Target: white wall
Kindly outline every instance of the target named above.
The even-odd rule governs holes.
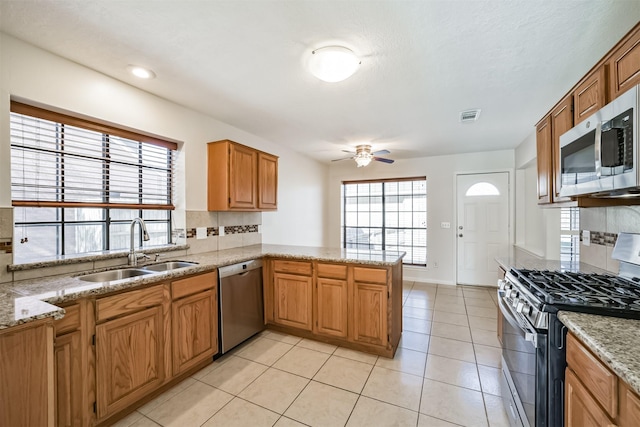
[[[180,148],[179,171],[183,171],[185,179],[179,191],[177,203],[182,215],[178,222],[184,223],[184,210],[206,210],[206,142],[222,139],[230,139],[279,156],[279,208],[277,212],[263,214],[263,243],[282,243],[304,245],[325,245],[327,240],[325,204],[328,167],[316,161],[281,146],[197,112],[151,94],[40,49],[4,34],[0,34],[0,206],[11,206],[10,187],[10,150],[8,118],[10,97],[17,97],[59,109],[81,114],[182,142]]]
[[[329,185],[329,244],[337,247],[340,243],[340,185],[343,180],[355,180],[427,176],[427,240],[428,264],[427,268],[411,267],[404,267],[404,279],[426,281],[436,283],[455,284],[455,265],[456,247],[455,226],[456,222],[455,201],[455,178],[457,173],[472,173],[502,171],[510,171],[510,181],[513,180],[514,150],[499,151],[446,156],[428,157],[397,161],[391,165],[374,162],[365,168],[356,168],[354,162],[346,161],[333,164],[330,170]],[[439,224],[444,221],[452,223],[452,229],[440,229]],[[438,268],[433,268],[434,262],[438,262]],[[513,204],[513,194],[509,197]]]

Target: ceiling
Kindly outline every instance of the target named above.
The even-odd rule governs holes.
[[[640,19],[639,0],[545,0],[447,1],[267,0],[166,0],[162,1],[52,0],[46,1],[0,0],[0,30],[6,33],[149,92],[191,108],[322,161],[344,156],[341,150],[370,142],[375,150],[389,149],[395,159],[514,148],[531,134],[535,123]],[[363,61],[358,72],[341,83],[324,83],[308,73],[305,62],[312,49],[335,43],[351,48]],[[131,63],[151,67],[158,77],[148,81],[136,80],[125,69]],[[482,109],[478,122],[460,124],[459,112],[473,108]]]

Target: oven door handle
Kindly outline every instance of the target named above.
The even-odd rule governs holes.
[[[514,314],[510,307],[506,304],[504,302],[502,298],[499,298],[498,301],[501,313],[503,314],[505,318],[513,327],[523,331],[525,341],[531,342],[535,348],[538,348],[537,332],[531,327],[518,319]]]

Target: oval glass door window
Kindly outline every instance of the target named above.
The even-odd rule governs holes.
[[[496,196],[500,195],[498,188],[492,184],[488,182],[480,182],[473,185],[466,191],[465,196]]]

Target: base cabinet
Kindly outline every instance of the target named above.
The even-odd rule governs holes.
[[[575,375],[572,370],[567,369],[565,379],[566,394],[565,399],[565,423],[567,427],[598,427],[614,425],[613,421],[608,417],[606,412],[600,407]]]
[[[81,365],[81,331],[76,331],[56,337],[54,352],[55,358],[56,407],[56,426],[61,427],[81,426],[83,422],[82,403],[83,399]]]
[[[282,325],[310,331],[312,330],[312,278],[309,276],[296,275],[287,273],[275,273],[273,282],[274,284],[275,308],[274,313],[274,322]]]
[[[327,278],[318,278],[316,286],[317,292],[316,296],[317,312],[317,320],[316,333],[323,335],[346,338],[348,334],[348,285],[346,280],[333,279]]]

